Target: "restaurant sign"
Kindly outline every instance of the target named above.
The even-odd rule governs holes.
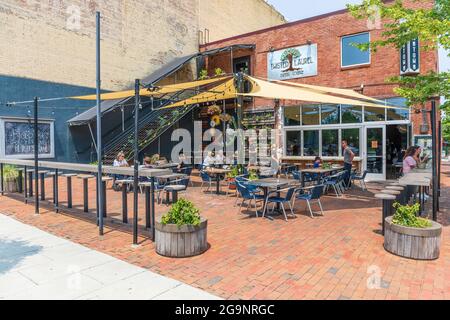
[[[289,48],[268,53],[268,80],[285,80],[313,76],[317,75],[317,44],[311,44],[302,46]]]
[[[400,75],[415,74],[420,73],[420,62],[419,47],[419,43],[418,38],[409,42],[402,47],[400,53]]]

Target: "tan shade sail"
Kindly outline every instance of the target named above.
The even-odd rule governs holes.
[[[308,102],[322,103],[341,104],[361,106],[361,105],[380,108],[395,109],[406,109],[401,107],[377,104],[365,101],[353,99],[338,97],[323,93],[315,92],[313,90],[277,83],[273,83],[247,76],[247,79],[252,82],[252,91],[249,93],[245,93],[241,95],[273,99],[296,100]]]
[[[140,89],[140,96],[153,96],[166,94],[173,93],[184,90],[203,86],[219,82],[224,81],[231,78],[230,76],[226,77],[221,77],[204,80],[195,81],[164,86],[156,87],[154,91],[150,91],[147,89]],[[111,100],[122,99],[130,97],[134,97],[135,93],[134,90],[127,90],[102,94],[101,93],[100,100]],[[74,96],[69,99],[86,100],[96,100],[96,95]]]
[[[161,109],[171,108],[200,103],[208,102],[212,102],[220,100],[236,98],[236,90],[234,84],[234,79],[231,79],[226,82],[215,87],[205,92],[199,94],[192,97],[172,104],[162,108]]]
[[[276,82],[281,84],[281,83],[299,87],[312,90],[321,93],[327,93],[336,94],[359,99],[373,101],[379,103],[384,104],[384,102],[380,100],[370,97],[361,94],[353,90],[336,88],[321,86],[305,84],[291,82],[283,81],[274,81]]]

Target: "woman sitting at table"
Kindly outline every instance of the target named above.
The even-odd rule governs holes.
[[[408,174],[412,169],[416,168],[418,163],[417,154],[418,148],[414,146],[411,146],[406,150],[403,162],[403,174]]]
[[[126,159],[125,160],[125,155],[123,151],[120,151],[117,155],[115,161],[114,159],[113,166],[116,167],[129,167],[129,165]],[[123,175],[118,175],[116,174],[112,176],[114,181],[113,184],[113,189],[116,190],[117,188],[117,186],[115,182],[118,180],[124,180],[127,178]]]
[[[321,157],[317,156],[316,156],[313,164],[313,168],[320,168],[322,165],[322,161]]]

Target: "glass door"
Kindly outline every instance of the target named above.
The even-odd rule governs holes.
[[[366,127],[365,132],[366,143],[365,154],[365,167],[368,172],[367,176],[367,180],[386,180],[386,147],[385,143],[386,139],[386,135],[385,126],[379,126],[377,127]]]

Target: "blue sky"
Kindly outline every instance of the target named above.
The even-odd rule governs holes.
[[[267,2],[271,4],[289,20],[287,21],[293,21],[318,15],[342,9],[344,9],[348,3],[356,4],[357,3],[361,3],[361,0],[267,0]],[[444,71],[446,70],[450,70],[450,58],[446,56],[445,52],[440,51],[440,70]]]

